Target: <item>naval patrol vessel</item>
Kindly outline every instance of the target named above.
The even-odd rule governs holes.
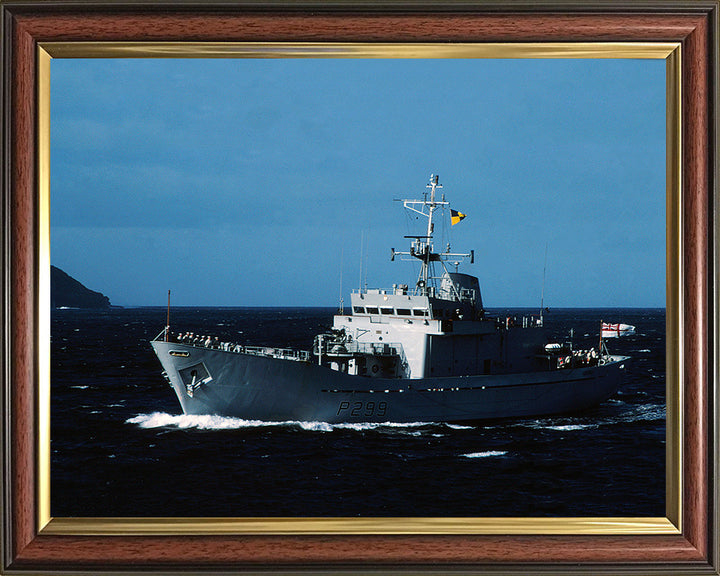
[[[464,214],[450,209],[444,195],[438,200],[439,177],[432,176],[422,200],[402,200],[404,208],[428,221],[422,235],[405,237],[410,240],[409,252],[391,252],[391,259],[419,261],[420,271],[414,286],[398,283],[390,289],[358,289],[351,294],[351,313],[334,315],[332,329],[316,336],[310,351],[242,345],[207,337],[171,333],[169,324],[151,343],[164,369],[163,375],[173,388],[185,414],[213,414],[260,421],[371,422],[457,422],[557,414],[587,409],[606,400],[620,387],[628,357],[609,354],[600,335],[597,349],[575,350],[571,344],[548,341],[542,308],[537,316],[518,318],[490,317],[484,309],[478,278],[457,271],[460,261],[474,260],[474,253],[436,252],[433,243],[436,211],[449,212],[453,224],[464,218]]]

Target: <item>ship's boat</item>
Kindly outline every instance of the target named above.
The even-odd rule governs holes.
[[[316,336],[310,351],[242,345],[213,338],[171,333],[169,324],[151,343],[185,414],[214,414],[263,421],[380,422],[451,422],[558,414],[588,409],[606,400],[620,388],[628,357],[609,354],[600,337],[597,349],[576,350],[569,344],[548,341],[542,305],[538,315],[523,317],[491,317],[484,310],[478,278],[456,271],[461,260],[474,259],[474,253],[435,252],[433,245],[434,219],[438,210],[448,211],[449,205],[444,196],[438,201],[439,178],[432,176],[424,200],[402,200],[404,207],[428,220],[423,235],[405,237],[410,240],[409,252],[392,252],[392,258],[419,261],[421,269],[413,287],[398,283],[390,289],[358,289],[351,294],[351,311],[335,314],[331,330]],[[450,214],[453,224],[465,216],[451,209]]]

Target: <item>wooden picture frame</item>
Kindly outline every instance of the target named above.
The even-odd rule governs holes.
[[[646,572],[718,573],[717,458],[717,245],[716,230],[718,2],[594,3],[544,3],[527,6],[520,3],[446,4],[179,2],[17,1],[1,2],[2,31],[3,353],[3,524],[3,568],[7,573],[124,570],[161,570],[165,572],[278,571],[485,572]],[[49,523],[47,478],[42,476],[42,455],[49,445],[49,431],[39,423],[49,401],[43,383],[50,351],[38,334],[50,332],[39,306],[47,297],[49,260],[39,247],[47,242],[48,167],[38,151],[47,145],[49,119],[40,86],[49,66],[48,51],[79,54],[109,42],[130,52],[138,45],[187,47],[188,54],[209,43],[219,51],[226,42],[363,43],[540,43],[568,48],[580,42],[674,45],[668,66],[670,106],[677,107],[677,125],[669,126],[667,183],[680,189],[678,207],[668,200],[669,237],[679,238],[678,281],[668,283],[668,297],[677,296],[680,309],[673,319],[670,363],[682,385],[674,411],[675,449],[681,469],[668,479],[677,499],[669,498],[667,522],[644,525],[627,518],[604,530],[584,530],[581,521],[565,530],[553,523],[529,528],[523,521],[467,531],[439,523],[413,527],[391,518],[384,528],[333,529],[332,523],[307,528],[297,525],[240,530],[235,525],[188,523],[137,519],[109,520],[95,524]]]

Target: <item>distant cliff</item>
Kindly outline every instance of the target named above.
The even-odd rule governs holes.
[[[111,304],[109,298],[101,293],[90,290],[63,271],[55,266],[51,266],[51,304],[52,308],[59,308],[63,307],[74,308],[90,308],[94,309],[105,308],[110,308]]]

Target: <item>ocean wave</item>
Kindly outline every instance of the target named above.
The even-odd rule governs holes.
[[[336,430],[366,431],[389,428],[394,429],[401,433],[405,433],[414,435],[421,434],[418,432],[408,432],[403,429],[410,429],[428,425],[424,422],[402,423],[395,423],[391,422],[377,423],[337,423],[333,424],[325,422],[314,422],[286,421],[288,422],[266,423],[267,425],[284,426],[297,426],[305,430],[312,431],[329,432]]]
[[[506,455],[508,451],[487,451],[481,452],[462,454],[461,456],[467,458],[476,458],[493,457],[497,457]]]
[[[141,414],[125,421],[129,424],[136,424],[145,429],[173,427],[180,429],[196,428],[203,430],[218,430],[265,426],[267,422],[244,420],[236,418],[211,415],[178,415],[157,412],[149,414]]]
[[[523,422],[515,424],[516,427],[527,428],[537,430],[572,431],[576,431],[581,430],[598,428],[600,424],[607,423],[603,421],[588,424],[574,423],[560,423],[556,420],[536,420],[531,422]],[[563,419],[567,422],[567,418]]]
[[[364,431],[385,428],[397,429],[402,433],[406,429],[427,426],[426,422],[400,423],[385,422],[381,423],[343,423],[333,424],[325,422],[285,421],[279,422],[255,420],[248,420],[232,417],[213,415],[181,415],[156,412],[148,414],[140,414],[127,420],[126,423],[138,425],[142,428],[150,429],[157,428],[197,429],[202,430],[223,430],[268,427],[296,427],[306,431],[323,432],[331,432],[335,430],[345,430]],[[409,432],[414,435],[420,432]]]
[[[622,405],[621,412],[614,415],[601,417],[589,423],[587,417],[580,417],[576,420],[565,417],[556,419],[545,419],[517,422],[512,426],[539,430],[574,431],[596,429],[602,426],[648,421],[650,422],[666,420],[666,408],[664,404],[655,404],[651,403],[632,406],[620,400],[612,400],[611,403],[619,407]]]
[[[543,428],[547,429],[559,431],[572,431],[597,428],[599,426],[596,424],[570,424],[566,425],[558,425],[546,426]]]
[[[643,404],[637,406],[621,416],[616,420],[624,422],[649,421],[666,420],[666,406],[663,404]]]

